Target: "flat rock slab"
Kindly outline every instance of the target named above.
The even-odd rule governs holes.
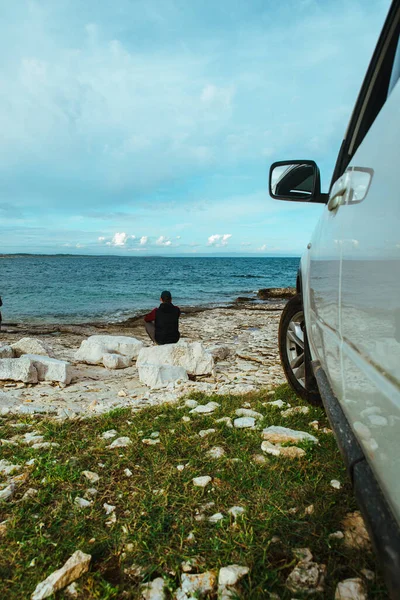
[[[14,357],[14,353],[12,347],[8,345],[3,345],[5,346],[0,346],[0,359],[7,358],[12,358]]]
[[[31,596],[31,600],[41,600],[52,595],[57,591],[68,585],[77,579],[83,574],[88,571],[91,559],[91,555],[83,553],[82,551],[78,550],[67,560],[63,567],[54,572],[42,582],[38,584]]]
[[[208,414],[212,413],[217,409],[219,408],[220,404],[212,401],[204,405],[198,405],[189,412],[192,414]]]
[[[167,386],[169,383],[179,381],[188,381],[188,375],[186,371],[182,366],[142,364],[138,368],[140,382],[143,383],[152,389],[160,389]]]
[[[105,353],[103,356],[103,363],[104,367],[111,369],[119,369],[126,368],[131,366],[131,359],[128,357],[113,353]]]
[[[318,444],[318,441],[316,437],[306,432],[294,430],[293,429],[277,426],[270,426],[262,431],[262,435],[264,439],[269,441],[272,443],[280,443],[293,442],[295,443],[303,441],[307,441]]]
[[[233,424],[235,428],[252,428],[252,430],[255,426],[255,418],[251,417],[242,417],[234,419]]]
[[[30,354],[48,356],[54,358],[54,354],[52,349],[45,341],[27,337],[21,339],[15,343],[11,346],[15,357],[19,357],[26,354]]]
[[[76,361],[94,365],[103,363],[103,356],[106,354],[119,354],[132,360],[138,356],[143,346],[142,342],[133,337],[126,336],[94,335],[83,341],[75,356]]]
[[[170,365],[184,368],[186,372],[192,375],[204,375],[211,374],[214,369],[214,360],[212,354],[206,351],[201,342],[193,342],[191,343],[182,341],[175,344],[171,344],[142,348],[138,356],[137,365],[139,369],[143,366]]]
[[[30,359],[37,371],[37,376],[39,381],[50,381],[62,383],[68,385],[71,381],[73,373],[72,366],[67,361],[63,361],[40,355],[28,354],[23,357],[26,359]]]
[[[38,379],[38,374],[33,362],[33,361],[25,357],[20,358],[8,358],[0,359],[0,380],[4,380],[21,381],[25,383],[37,383]]]

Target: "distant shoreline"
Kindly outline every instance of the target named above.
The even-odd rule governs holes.
[[[143,254],[139,255],[127,254],[82,254],[60,253],[55,254],[31,253],[10,253],[8,254],[0,253],[0,259],[15,258],[39,258],[43,257],[48,258],[129,258],[139,259],[148,258],[166,259],[177,258],[213,258],[246,258],[269,259],[283,259],[287,258],[291,259],[296,258],[300,260],[300,255],[277,255],[275,254],[271,255],[252,253],[245,254],[237,253],[220,253],[216,254],[207,253],[189,254]]]

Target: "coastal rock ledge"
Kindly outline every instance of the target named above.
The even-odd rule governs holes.
[[[144,343],[133,337],[105,335],[94,335],[83,341],[80,347],[75,354],[75,360],[79,362],[95,365],[104,363],[103,359],[104,355],[113,354],[121,355],[131,360],[137,357]],[[109,357],[107,357],[105,362],[109,364]]]

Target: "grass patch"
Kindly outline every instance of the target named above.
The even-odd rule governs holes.
[[[213,400],[222,406],[211,415],[190,415],[192,421],[184,422],[181,417],[189,415],[189,408],[168,405],[150,408],[134,415],[128,410],[118,410],[97,418],[59,423],[41,419],[4,417],[0,421],[0,438],[8,439],[32,430],[60,446],[39,450],[23,445],[1,447],[2,457],[24,467],[29,476],[18,488],[12,501],[0,503],[0,521],[8,520],[6,533],[0,540],[0,597],[10,600],[28,598],[37,584],[62,565],[76,549],[92,554],[91,570],[78,581],[79,600],[141,598],[139,584],[160,575],[164,577],[172,593],[178,587],[182,561],[197,557],[200,572],[235,563],[248,566],[251,574],[240,582],[239,598],[256,600],[268,597],[268,592],[276,592],[283,600],[294,597],[285,587],[285,580],[296,563],[292,548],[310,547],[316,561],[328,565],[324,598],[333,598],[337,583],[346,578],[359,576],[362,569],[376,570],[375,558],[367,552],[346,550],[341,540],[329,540],[329,534],[338,530],[345,514],[357,509],[347,476],[333,436],[314,431],[308,423],[317,419],[322,427],[329,427],[323,409],[311,407],[308,415],[298,414],[284,419],[278,409],[266,406],[266,401],[280,398],[296,406],[302,404],[286,386],[280,386],[272,396],[266,392],[239,397],[192,395],[201,404]],[[303,444],[307,456],[294,460],[268,456],[265,465],[254,462],[254,454],[261,454],[261,431],[231,429],[215,420],[223,416],[235,417],[234,411],[245,403],[264,415],[262,426],[281,425],[314,433],[321,440],[318,446]],[[114,428],[120,437],[129,437],[133,444],[124,448],[110,449],[106,447],[114,440],[102,440],[101,433]],[[369,598],[388,598],[379,575],[369,585]],[[194,487],[191,478],[209,474],[214,480],[204,489]],[[207,457],[207,450],[214,446],[222,446],[227,454],[218,460]],[[160,444],[148,446],[141,441],[156,431],[160,432]],[[73,503],[77,496],[94,500],[89,508],[80,509]],[[99,483],[91,484],[81,473],[85,470],[95,471],[100,477]],[[104,502],[115,506],[116,523],[111,523],[103,507]],[[227,511],[235,504],[244,507],[246,512],[235,520]],[[217,512],[224,513],[224,519],[214,525],[207,518]],[[336,491],[329,485],[332,478],[342,481],[342,489]],[[28,488],[38,489],[37,495],[21,501]],[[197,436],[200,430],[211,428],[217,430],[203,438]],[[133,566],[139,566],[144,574],[140,581]],[[86,493],[89,487],[98,489],[95,498]],[[315,511],[309,515],[304,510],[312,503]],[[17,423],[26,423],[24,428],[12,427]],[[202,510],[202,506],[212,502],[213,506]],[[68,597],[61,590],[57,598]],[[33,466],[24,466],[33,457]],[[129,478],[125,473],[125,468],[133,473]],[[193,532],[194,542],[186,541]],[[186,465],[181,472],[177,465]]]

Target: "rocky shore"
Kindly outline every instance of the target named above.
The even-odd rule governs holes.
[[[0,414],[44,414],[60,419],[101,414],[118,407],[129,407],[139,410],[145,407],[166,402],[173,402],[192,391],[198,391],[209,394],[241,394],[275,386],[284,381],[278,353],[277,336],[280,314],[285,301],[274,288],[269,295],[265,289],[258,294],[266,300],[241,299],[230,306],[210,309],[186,309],[182,314],[180,327],[182,339],[191,342],[201,342],[205,349],[212,352],[215,362],[213,375],[190,377],[189,381],[172,383],[162,389],[151,390],[140,382],[136,366],[115,370],[108,369],[101,365],[88,365],[77,361],[75,355],[83,340],[92,335],[121,335],[134,337],[147,346],[151,345],[144,330],[142,318],[134,318],[119,324],[55,325],[9,325],[1,332],[1,346],[14,344],[24,337],[31,337],[43,342],[52,349],[52,355],[57,359],[70,362],[74,370],[70,386],[40,380],[39,384],[0,382]],[[285,288],[280,295],[287,298],[292,291]]]

